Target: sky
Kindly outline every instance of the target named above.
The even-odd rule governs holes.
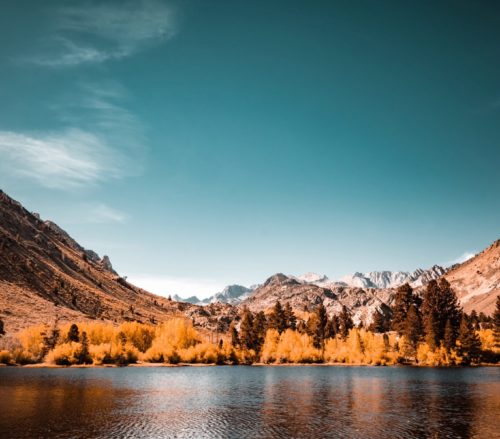
[[[276,272],[297,275],[311,271],[337,278],[347,273],[380,270],[411,270],[463,260],[500,237],[500,3],[492,1],[223,1],[18,1],[3,2],[0,24],[0,188],[29,208],[60,225],[85,247],[110,256],[116,270],[131,281],[158,294],[209,296],[229,284],[258,284]]]

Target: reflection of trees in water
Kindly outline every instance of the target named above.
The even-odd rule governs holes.
[[[20,385],[10,386],[2,386],[2,396],[0,406],[0,437],[52,437],[65,432],[72,432],[73,437],[94,437],[99,436],[106,432],[111,421],[110,416],[116,410],[115,398],[110,397],[109,390],[110,384],[106,380],[94,382],[63,379],[44,375],[43,379],[34,383],[27,380]],[[129,397],[123,391],[118,400]]]

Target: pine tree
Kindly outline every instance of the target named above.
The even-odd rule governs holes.
[[[476,311],[477,310],[472,310],[470,315],[469,316],[469,320],[474,330],[479,330],[480,328],[480,324],[479,317]]]
[[[337,317],[336,316],[332,316],[332,318],[328,320],[327,324],[325,328],[325,338],[335,338],[336,335],[338,331],[338,327],[336,321]]]
[[[425,340],[431,350],[435,350],[438,345],[438,341],[436,333],[436,324],[434,314],[430,313],[426,318],[424,322]]]
[[[231,345],[235,348],[239,346],[240,346],[240,341],[238,332],[234,324],[235,323],[232,323],[230,329],[231,341]]]
[[[415,300],[412,287],[407,283],[402,285],[397,289],[395,294],[394,303],[392,307],[392,329],[397,332],[401,335],[404,330],[406,322],[407,314],[411,305],[415,303]]]
[[[260,311],[255,317],[253,323],[253,332],[255,340],[254,343],[254,347],[257,353],[259,352],[264,342],[266,334],[267,326],[267,320],[265,315],[263,311]]]
[[[339,332],[344,340],[349,335],[349,331],[355,326],[352,319],[351,314],[345,305],[343,305],[342,308],[341,312],[338,317],[339,321]]]
[[[87,334],[84,330],[82,333],[81,340],[81,346],[80,350],[77,355],[78,363],[79,364],[92,364],[92,359],[89,352],[89,343],[88,339]]]
[[[448,319],[445,326],[443,345],[448,352],[455,347],[455,340],[456,342],[455,332],[450,320]]]
[[[242,321],[241,320],[239,339],[240,337],[240,343],[242,347],[250,350],[255,348],[255,337],[253,329],[253,324],[254,320],[253,315],[246,307],[243,312]]]
[[[72,342],[80,342],[79,329],[77,325],[73,323],[70,327],[70,328],[67,335],[67,341]]]
[[[481,355],[481,342],[476,332],[468,320],[464,315],[461,320],[458,338],[459,344],[459,354],[462,358],[462,364],[469,365],[469,364],[479,362]]]
[[[495,341],[495,347],[500,350],[500,295],[498,295],[496,301],[496,307],[493,316],[493,326]]]
[[[384,313],[383,313],[378,309],[377,308],[373,314],[373,320],[368,329],[373,332],[378,333],[383,333],[387,331],[388,329],[388,320]]]
[[[415,355],[416,349],[422,333],[422,325],[420,316],[418,310],[417,306],[415,304],[411,304],[407,314],[404,328],[403,333],[406,342],[405,349],[407,353],[411,356]]]
[[[280,334],[287,329],[287,321],[286,317],[285,312],[279,300],[277,300],[269,316],[268,327],[271,329],[276,329]]]
[[[430,331],[429,340],[435,339],[433,346],[438,346],[440,342],[444,339],[446,323],[449,319],[452,333],[455,338],[460,324],[461,312],[456,295],[451,288],[446,279],[442,278],[439,283],[435,280],[430,280],[424,293],[422,308],[422,315],[425,332]]]
[[[284,314],[286,325],[287,330],[288,328],[294,330],[296,329],[297,319],[289,302],[286,303],[284,310]]]

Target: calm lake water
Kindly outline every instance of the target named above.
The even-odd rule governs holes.
[[[350,367],[241,367],[226,367],[48,369],[0,368],[0,438],[295,438],[500,438],[500,368],[449,369]]]

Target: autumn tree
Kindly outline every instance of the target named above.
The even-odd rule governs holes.
[[[350,312],[344,304],[340,313],[338,317],[339,327],[339,332],[342,338],[345,340],[349,334],[349,331],[354,327],[354,323]]]
[[[71,325],[66,337],[68,342],[78,342],[80,341],[79,330],[78,326],[74,323]]]

